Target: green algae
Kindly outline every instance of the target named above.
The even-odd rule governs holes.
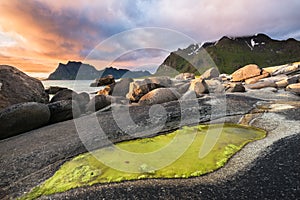
[[[152,178],[186,178],[198,176],[211,172],[225,165],[229,158],[233,155],[249,142],[264,138],[267,134],[263,130],[251,127],[231,124],[224,124],[220,125],[200,125],[192,127],[184,127],[181,129],[165,135],[161,135],[150,138],[139,139],[117,143],[114,147],[105,147],[91,153],[87,153],[80,155],[65,163],[61,167],[54,175],[39,186],[35,187],[30,193],[20,199],[34,199],[40,196],[63,192],[73,188],[84,186],[89,186],[98,183],[107,183]],[[168,156],[174,160],[166,165],[161,166],[167,159]]]

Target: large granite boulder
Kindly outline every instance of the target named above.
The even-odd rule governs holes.
[[[285,79],[287,82],[288,77],[287,75],[281,74],[282,75],[273,76],[261,79],[258,81],[254,83],[250,84],[246,84],[245,87],[249,89],[259,89],[267,87],[281,87],[281,84],[282,86]]]
[[[87,103],[86,110],[88,112],[94,112],[106,107],[110,105],[111,103],[110,98],[104,95],[96,95],[96,96],[92,98],[88,104]]]
[[[119,96],[126,97],[126,95],[129,91],[130,82],[131,84],[134,80],[131,78],[124,78],[122,79],[118,82],[116,82],[110,95],[115,96]]]
[[[75,99],[78,95],[77,93],[70,89],[67,89],[59,91],[51,98],[50,103],[52,103],[57,101],[66,100],[70,100]]]
[[[282,80],[276,82],[276,84],[278,88],[284,88],[289,85],[292,84],[298,83],[300,78],[300,74],[295,74],[297,75],[290,76]]]
[[[214,67],[213,67],[209,69],[204,72],[201,76],[202,79],[205,80],[206,80],[219,77],[220,74],[218,69]]]
[[[48,106],[44,104],[33,102],[29,102],[23,103],[13,105],[4,109],[0,113],[0,139],[2,139],[23,133],[27,131],[35,129],[47,124],[50,118],[50,112]]]
[[[224,92],[224,88],[225,89],[221,82],[222,81],[220,81],[216,79],[212,79],[208,80],[205,80],[206,86],[207,84],[207,89],[209,93],[220,93]]]
[[[27,75],[19,70],[11,66],[4,65],[0,65],[0,110],[6,107],[16,104],[26,102],[31,102],[48,103],[49,99],[49,95],[45,91],[44,87],[40,81]]]
[[[253,84],[264,78],[268,77],[270,75],[267,71],[263,70],[262,69],[261,75],[256,76],[251,78],[246,79],[245,82],[247,84]]]
[[[126,95],[129,91],[129,89],[130,83],[134,81],[132,78],[124,78],[118,82],[108,85],[103,89],[97,92],[98,95],[106,95],[119,96],[126,97]]]
[[[295,72],[300,71],[300,63],[295,63],[291,64],[283,65],[279,67],[275,70],[274,71],[272,74],[274,76],[281,74],[290,74]]]
[[[203,97],[207,94],[197,94],[193,91],[190,90],[188,91],[181,96],[180,100],[194,100],[201,97]]]
[[[247,65],[235,71],[232,75],[232,81],[243,81],[250,78],[261,75],[261,70],[258,66],[254,64],[249,64],[251,65]]]
[[[244,92],[246,91],[244,85],[243,87],[242,83],[230,83],[225,86],[225,91],[229,93],[238,92]]]
[[[191,83],[189,82],[187,83],[185,83],[181,85],[177,88],[177,91],[181,94],[183,94],[187,92],[189,88]]]
[[[112,84],[105,86],[105,87],[97,92],[97,95],[103,95],[108,96],[106,95],[111,95],[113,89],[115,85],[116,84]]]
[[[189,91],[194,91],[198,97],[200,95],[208,92],[208,86],[205,81],[206,80],[204,80],[200,78],[198,79],[196,79],[192,80],[189,88]]]
[[[89,102],[90,101],[90,97],[88,93],[86,92],[82,92],[80,93],[79,93],[76,99],[72,99],[75,100],[77,102],[82,112],[84,112],[86,108],[86,106]]]
[[[259,89],[269,87],[277,87],[276,83],[272,80],[270,79],[266,79],[268,80],[260,81],[258,82],[253,84],[249,84],[245,85],[247,87],[245,88],[252,89]]]
[[[155,89],[160,88],[166,88],[172,86],[172,82],[170,78],[168,77],[153,77],[145,79],[142,81],[135,81],[130,83],[129,90],[128,94],[126,96],[130,101],[134,102],[138,102],[140,98],[149,92]]]
[[[296,84],[291,84],[286,87],[286,90],[294,93],[300,95],[300,83],[294,83]]]
[[[177,92],[175,88],[158,88],[151,91],[142,97],[141,98],[138,103],[141,105],[148,105],[159,104],[172,101],[177,100],[179,99],[181,95]]]
[[[192,73],[181,73],[176,76],[175,77],[176,80],[188,80],[195,79],[195,75]]]
[[[160,76],[156,77],[150,77],[144,80],[147,80],[151,82],[152,83],[158,84],[159,85],[163,87],[171,87],[172,83],[172,80],[167,76]]]
[[[55,123],[68,120],[79,117],[81,115],[81,111],[79,106],[77,102],[73,100],[63,100],[52,103],[48,104],[48,105],[51,115],[49,123]]]
[[[50,86],[50,87],[45,89],[45,92],[48,94],[55,94],[60,91],[67,89],[68,89],[68,88],[56,86]]]
[[[95,80],[94,82],[90,84],[90,87],[98,87],[107,85],[115,83],[115,80],[113,76],[112,75],[108,75],[108,76],[103,77]]]
[[[87,104],[89,103],[90,99],[89,94],[85,92],[83,92],[79,94],[72,90],[68,89],[64,89],[56,93],[52,98],[50,102],[51,103],[52,103],[65,100],[72,100],[76,101],[80,108],[82,112],[84,112]]]

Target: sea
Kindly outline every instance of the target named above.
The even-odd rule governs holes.
[[[88,86],[95,80],[42,80],[42,84],[43,84],[45,89],[51,87],[49,86],[54,86],[65,87],[74,91],[78,93],[85,92],[89,93],[91,97],[95,95],[92,94],[94,93],[104,88],[105,87],[92,87]]]

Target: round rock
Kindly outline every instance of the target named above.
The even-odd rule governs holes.
[[[159,88],[151,91],[145,95],[139,100],[139,104],[142,105],[148,105],[159,104],[171,101],[177,100],[179,99],[181,95],[177,92],[175,88]]]
[[[16,135],[31,130],[35,129],[47,124],[50,118],[50,112],[48,106],[44,104],[33,102],[24,103],[16,104],[5,109],[0,112],[0,131],[1,129],[0,139],[2,139]]]
[[[49,99],[49,95],[45,91],[43,84],[38,80],[29,76],[17,69],[11,66],[4,65],[0,65],[0,110],[12,105],[20,103],[31,102],[48,103]]]
[[[63,101],[59,101],[52,103],[48,104],[49,109],[51,114],[50,121],[50,123],[55,123],[64,121],[79,117],[81,114],[80,108],[77,102],[73,100],[61,100]]]
[[[104,95],[96,95],[96,96],[92,98],[88,104],[87,103],[86,110],[88,112],[94,112],[106,107],[110,105],[111,103],[110,99],[108,98]]]

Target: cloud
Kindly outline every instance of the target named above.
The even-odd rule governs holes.
[[[128,51],[134,51],[141,48],[162,48],[168,51],[186,47],[190,41],[202,42],[209,40],[215,40],[225,35],[235,36],[242,35],[249,35],[262,32],[278,39],[285,39],[290,36],[300,39],[300,11],[300,2],[296,0],[233,0],[224,2],[223,0],[191,0],[187,1],[175,0],[163,0],[159,1],[149,0],[139,0],[135,1],[127,0],[120,1],[116,0],[92,0],[88,1],[84,0],[31,0],[25,2],[21,0],[1,0],[0,5],[1,16],[0,21],[0,49],[2,56],[0,54],[0,62],[20,66],[24,70],[32,70],[51,71],[56,67],[58,62],[66,62],[70,60],[101,59],[96,63],[101,63],[101,67],[115,59],[115,55],[122,55]],[[164,54],[156,55],[152,53],[147,54],[137,52],[128,55],[117,61],[123,65],[127,64],[131,67],[138,67],[146,63],[150,63],[154,60],[162,62]],[[142,28],[145,27],[160,27],[157,32],[141,30],[130,35],[119,36],[109,43],[103,45],[107,39],[125,31],[129,31],[133,28]],[[179,37],[175,34],[164,34],[167,29],[173,29],[186,35],[188,37]],[[102,44],[101,48],[96,51],[98,44]]]

